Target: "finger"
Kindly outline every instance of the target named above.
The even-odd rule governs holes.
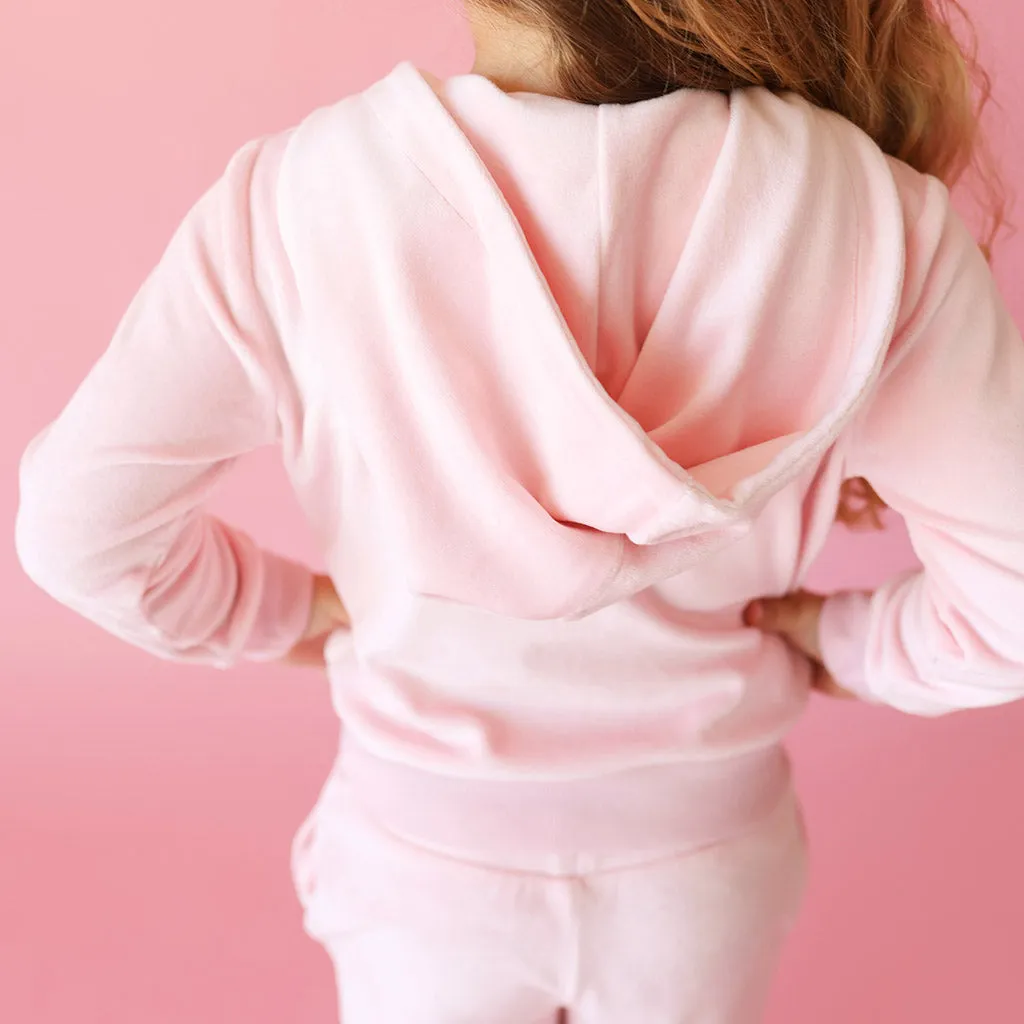
[[[745,617],[747,624],[766,632],[789,634],[796,630],[800,615],[800,607],[796,598],[792,595],[781,598],[768,598],[753,602],[748,608]]]
[[[324,596],[324,608],[333,624],[344,625],[349,624],[349,618],[347,610],[342,600],[332,584]]]
[[[332,583],[324,594],[323,599],[325,607],[334,618],[345,617],[346,611],[343,603]]]
[[[310,618],[303,639],[319,637],[333,630],[350,624],[349,616],[331,580],[327,575],[316,576]]]
[[[325,653],[326,635],[321,637],[305,640],[296,645],[282,660],[284,664],[297,667],[326,668]]]

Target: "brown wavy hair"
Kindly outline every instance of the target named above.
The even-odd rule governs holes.
[[[1006,196],[981,132],[981,114],[991,98],[990,79],[978,61],[975,35],[968,15],[956,0],[472,0],[475,4],[522,24],[542,29],[549,35],[562,95],[589,104],[637,102],[683,88],[728,92],[750,86],[795,93],[820,107],[837,112],[865,131],[886,153],[954,187],[970,170],[976,198],[985,219],[982,246],[987,256],[1005,218]],[[880,526],[884,504],[865,479],[845,482],[837,518],[851,527]]]

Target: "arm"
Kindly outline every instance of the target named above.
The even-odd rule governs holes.
[[[867,699],[922,716],[1000,704],[1024,697],[1024,345],[978,248],[951,207],[945,189],[932,179],[923,179],[923,211],[910,235],[906,314],[883,381],[849,438],[846,460],[849,475],[867,477],[883,499],[904,518],[924,570],[892,580],[873,595],[841,594],[826,601],[821,620],[823,662],[839,684]]]
[[[281,362],[272,320],[255,284],[260,247],[272,219],[275,154],[259,143],[246,146],[232,161],[223,178],[192,210],[132,305],[108,349],[56,421],[33,441],[22,461],[17,550],[27,574],[52,596],[117,636],[162,657],[228,666],[242,659],[269,660],[283,656],[305,632],[310,615],[314,579],[309,570],[259,548],[252,540],[202,511],[205,500],[237,456],[278,441]]]

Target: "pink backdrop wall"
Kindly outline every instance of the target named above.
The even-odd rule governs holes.
[[[336,729],[320,678],[266,667],[225,674],[161,664],[114,642],[51,603],[21,577],[9,542],[0,554],[0,1020],[26,1022],[330,1024],[334,999],[328,961],[303,935],[287,868],[288,843],[328,770]],[[177,0],[173,4],[130,0],[2,0],[0,7],[0,419],[0,525],[10,537],[16,501],[15,462],[31,435],[51,417],[100,350],[178,221],[238,145],[368,83],[406,56],[442,74],[467,67],[469,44],[450,0]],[[1024,920],[1023,707],[927,723],[858,707],[817,705],[793,741],[816,854],[812,896],[779,982],[770,1024],[1018,1024],[1024,1017],[1019,957]],[[1023,173],[1020,43],[1024,42],[1024,11],[1012,0],[974,0],[1005,111],[996,139],[1012,181]],[[304,529],[273,459],[255,459],[230,484],[219,507],[286,551],[310,555]],[[895,531],[877,539],[838,538],[820,567],[821,584],[871,583],[910,561],[905,541]],[[1005,243],[998,271],[1016,315],[1024,323],[1024,235]]]

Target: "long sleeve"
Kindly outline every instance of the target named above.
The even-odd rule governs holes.
[[[825,663],[841,684],[872,701],[922,716],[995,705],[1024,697],[1024,346],[983,257],[938,182],[923,178],[922,211],[910,235],[905,317],[880,387],[849,439],[846,467],[851,476],[866,476],[886,502],[904,518],[923,570],[896,578],[873,594],[840,594],[827,602],[821,623]]]
[[[223,177],[192,210],[131,306],[110,345],[57,420],[32,442],[23,460],[16,546],[25,571],[46,592],[117,636],[162,657],[226,667],[243,659],[270,660],[288,651],[306,627],[311,604],[312,574],[308,569],[259,548],[250,538],[203,512],[204,501],[238,456],[278,441],[281,361],[273,319],[257,287],[259,248],[270,220],[276,152],[268,157],[263,143],[252,143],[236,154]]]

